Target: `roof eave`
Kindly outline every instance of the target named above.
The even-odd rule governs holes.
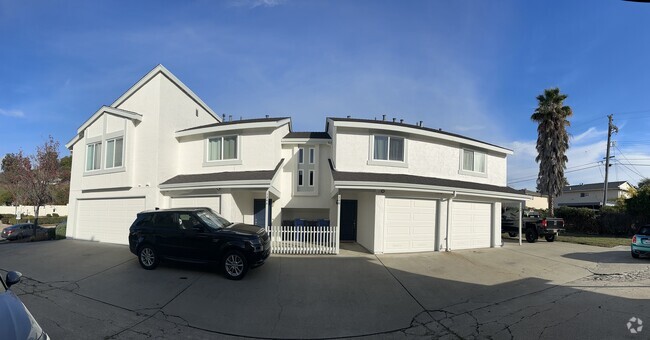
[[[290,118],[285,118],[280,120],[275,121],[257,122],[249,122],[251,123],[243,122],[240,124],[231,124],[219,125],[211,126],[203,128],[179,131],[175,132],[174,135],[177,138],[198,135],[230,131],[236,130],[240,130],[262,128],[274,128],[276,129],[286,124],[290,124]]]

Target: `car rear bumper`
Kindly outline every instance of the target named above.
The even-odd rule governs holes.
[[[650,255],[650,246],[646,246],[642,245],[632,244],[631,247],[631,251],[636,254],[643,255]]]

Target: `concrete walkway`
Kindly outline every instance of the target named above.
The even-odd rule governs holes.
[[[216,337],[305,338],[359,337],[364,338],[470,338],[474,337],[515,338],[624,338],[631,335],[625,325],[632,316],[650,321],[650,259],[633,260],[626,248],[609,249],[562,243],[506,244],[504,248],[454,252],[375,256],[348,244],[340,256],[272,256],[264,266],[251,271],[242,282],[228,281],[208,267],[166,263],[152,271],[142,270],[127,247],[72,240],[0,245],[0,271],[19,270],[26,276],[14,289],[39,322],[53,338],[212,338]]]

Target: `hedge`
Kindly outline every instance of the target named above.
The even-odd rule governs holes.
[[[23,216],[23,219],[17,220],[13,214],[11,215],[0,216],[0,221],[4,224],[12,225],[22,223],[34,222],[35,220],[34,216]],[[63,222],[67,220],[67,216],[62,216],[64,217],[59,216],[55,217],[53,216],[47,217],[49,216],[43,216],[39,218],[39,225],[53,224],[57,224]]]

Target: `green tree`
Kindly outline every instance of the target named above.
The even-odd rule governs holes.
[[[636,220],[640,223],[646,223],[650,222],[650,185],[646,185],[641,187],[634,196],[626,200],[626,209],[629,214]]]
[[[638,183],[638,187],[639,189],[644,187],[646,186],[650,186],[650,178],[644,178]]]
[[[561,194],[562,188],[568,183],[564,175],[564,171],[568,160],[566,153],[569,147],[569,136],[566,128],[571,125],[567,118],[572,115],[572,110],[569,106],[565,106],[563,102],[568,96],[560,93],[559,88],[545,89],[543,94],[537,97],[538,105],[531,117],[532,120],[538,123],[538,136],[536,148],[539,153],[535,160],[539,163],[539,171],[537,181],[537,189],[540,193],[548,195],[549,215],[554,217],[554,201],[555,197]]]

